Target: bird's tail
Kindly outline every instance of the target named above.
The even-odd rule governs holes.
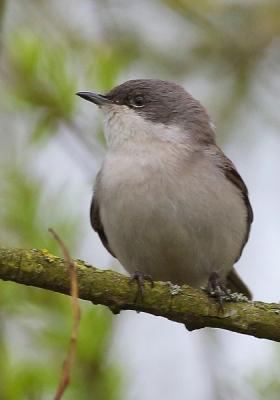
[[[239,276],[234,268],[232,268],[232,269],[229,274],[228,274],[226,283],[226,287],[230,289],[232,293],[236,292],[244,294],[249,300],[252,300],[252,294],[248,287],[247,286],[242,280]]]

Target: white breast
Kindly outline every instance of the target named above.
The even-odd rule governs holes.
[[[150,274],[154,280],[162,280],[180,284],[185,283],[194,286],[205,284],[211,273],[216,271],[223,279],[232,267],[240,251],[246,230],[246,215],[244,202],[238,189],[226,179],[220,170],[201,154],[186,153],[186,148],[165,143],[153,142],[149,144],[131,142],[117,151],[109,151],[103,164],[99,186],[100,210],[101,219],[111,248],[125,269],[132,274],[137,270]]]

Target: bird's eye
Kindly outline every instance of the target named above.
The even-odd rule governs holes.
[[[138,107],[142,107],[144,104],[144,97],[140,95],[136,95],[138,96],[135,96],[133,100],[134,106]]]

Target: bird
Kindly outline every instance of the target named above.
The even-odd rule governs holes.
[[[197,288],[204,286],[219,293],[240,292],[252,300],[252,294],[233,266],[239,259],[248,240],[253,216],[247,188],[234,165],[216,144],[215,127],[206,109],[181,86],[175,83],[158,79],[133,79],[120,84],[104,94],[81,90],[77,95],[97,105],[103,113],[104,131],[108,149],[101,168],[97,176],[90,211],[91,225],[98,234],[104,246],[113,257],[117,258],[124,268],[132,277],[169,282],[179,285],[187,285]]]

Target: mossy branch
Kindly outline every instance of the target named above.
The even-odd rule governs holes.
[[[89,265],[79,260],[75,260],[79,289],[79,298],[107,306],[115,315],[122,310],[136,310],[167,318],[173,321],[185,324],[189,331],[205,327],[215,327],[280,342],[280,304],[268,304],[260,302],[225,302],[224,311],[220,309],[219,303],[214,299],[209,298],[204,291],[185,286],[181,288],[170,283],[156,282],[153,289],[149,283],[145,283],[145,293],[144,300],[138,293],[137,285],[133,282],[129,283],[129,278],[116,272],[100,270]],[[70,295],[70,279],[68,271],[68,266],[65,260],[52,255],[45,250],[29,249],[20,249],[0,247],[0,279],[45,289],[60,293]]]

